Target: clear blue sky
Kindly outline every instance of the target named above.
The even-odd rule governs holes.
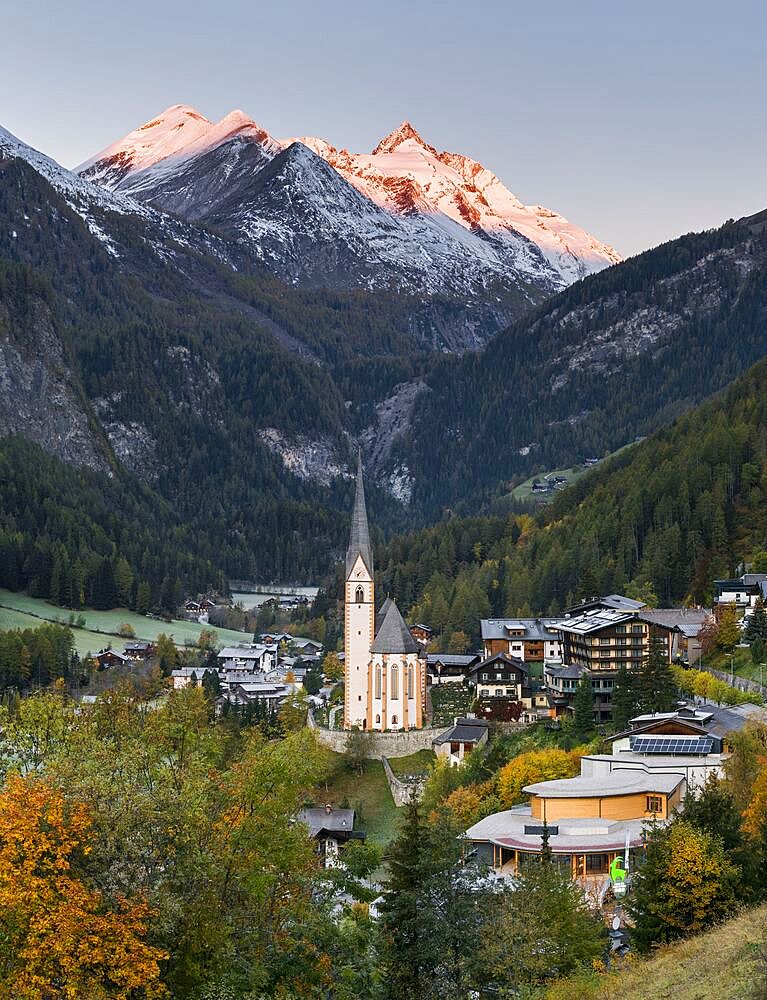
[[[240,0],[136,0],[118,4],[112,0],[26,0],[4,3],[0,124],[69,167],[74,165],[173,103],[191,104],[211,119],[239,106],[275,135],[315,134],[354,151],[366,150],[407,117],[434,146],[469,154],[494,171],[524,202],[547,204],[627,255],[678,235],[767,207],[767,13],[763,3],[743,0],[610,0],[540,0],[531,3],[514,0],[357,0],[294,0],[270,3]]]

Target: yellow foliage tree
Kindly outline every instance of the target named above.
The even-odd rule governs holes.
[[[5,1000],[54,1000],[86,997],[90,1000],[127,1000],[139,997],[156,998],[168,995],[160,980],[159,962],[168,956],[144,941],[150,910],[142,901],[120,899],[112,910],[99,892],[87,886],[76,873],[77,860],[88,854],[88,841],[91,824],[86,809],[79,804],[68,808],[62,795],[44,780],[11,776],[0,798],[0,999]]]
[[[513,759],[498,774],[498,791],[502,804],[506,808],[524,801],[523,787],[540,781],[572,777],[579,772],[581,754],[578,750],[570,752],[555,748],[524,753]]]
[[[747,834],[755,839],[760,839],[767,828],[767,758],[760,756],[759,761],[761,768],[752,787],[750,801],[743,814],[743,829]]]
[[[460,787],[454,790],[445,800],[443,804],[444,809],[448,811],[457,829],[464,830],[479,820],[481,814],[483,802],[492,791],[492,782],[479,785]],[[430,815],[430,821],[435,822],[438,814],[434,810]]]

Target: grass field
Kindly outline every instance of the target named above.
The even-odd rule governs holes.
[[[118,650],[123,639],[117,635],[122,624],[130,624],[138,639],[153,640],[163,632],[172,636],[178,645],[196,642],[202,630],[209,627],[199,623],[177,620],[168,623],[145,617],[127,609],[116,609],[109,611],[98,611],[87,609],[76,614],[85,616],[86,629],[73,629],[76,647],[79,653],[94,652],[111,643]],[[41,619],[57,622],[67,623],[70,614],[68,610],[50,604],[45,600],[18,593],[0,589],[0,629],[23,628],[36,628]],[[248,633],[218,628],[212,628],[220,645],[248,642],[252,636]]]
[[[767,683],[767,664],[763,665],[761,672],[758,663],[754,665],[749,648],[735,648],[731,656],[720,651],[705,657],[705,665],[711,668],[728,674],[732,671],[736,677],[742,677],[762,683]]]
[[[597,466],[591,466],[577,465],[567,468],[538,473],[512,489],[510,495],[517,500],[528,500],[533,498],[542,502],[547,503],[557,492],[533,494],[532,489],[533,482],[537,479],[543,481],[547,478],[554,478],[558,476],[567,478],[567,486],[571,485],[594,468],[598,468],[607,460],[619,454],[628,448],[632,447],[636,442],[631,442],[605,457]]]
[[[326,784],[318,793],[324,801],[337,806],[343,804],[355,809],[369,840],[383,848],[396,837],[402,812],[394,804],[381,761],[371,759],[365,763],[364,773],[360,775],[348,769],[341,755],[328,751],[331,774]]]
[[[584,980],[557,984],[546,993],[548,1000],[683,1000],[763,1000],[767,995],[767,960],[765,931],[767,923],[767,905],[746,911],[736,918],[706,933],[674,945],[661,948],[650,958],[630,961],[624,968],[603,976],[589,975]]]
[[[431,766],[436,759],[435,753],[431,750],[422,750],[405,757],[395,758],[389,758],[388,762],[395,776],[427,774]]]

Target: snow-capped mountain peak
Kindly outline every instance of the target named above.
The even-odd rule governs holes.
[[[190,106],[175,105],[103,150],[79,168],[80,173],[110,190],[123,192],[164,211],[213,226],[241,242],[265,264],[295,283],[322,284],[337,287],[397,288],[416,295],[441,294],[495,308],[507,296],[530,303],[620,259],[614,251],[555,212],[523,203],[486,167],[461,153],[437,152],[407,119],[378,143],[372,153],[351,153],[315,136],[277,140],[239,109],[214,123]],[[284,156],[297,142],[301,147]]]
[[[427,144],[409,121],[405,120],[400,126],[384,138],[379,143],[373,151],[372,156],[394,152],[402,143],[411,142],[424,148],[432,152],[436,155],[436,150]]]
[[[270,157],[278,154],[280,147],[264,129],[239,109],[231,111],[217,122],[213,122],[188,105],[173,105],[155,118],[139,126],[123,138],[113,143],[77,167],[77,172],[110,189],[120,189],[131,194],[150,189],[159,181],[180,168],[186,162],[237,137],[258,143]]]

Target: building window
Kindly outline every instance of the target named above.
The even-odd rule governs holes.
[[[408,674],[407,695],[408,699],[412,699],[414,696],[414,671],[412,665],[407,668],[408,670]]]
[[[398,720],[396,715],[391,716],[391,725],[395,728],[398,724]]]
[[[364,602],[364,591],[362,586],[357,586],[356,591],[355,599],[356,603],[360,604]]]
[[[380,724],[381,719],[380,714],[377,714],[375,719],[376,723],[376,724]]]
[[[391,669],[391,680],[390,697],[393,699],[398,699],[399,695],[399,673],[398,666],[394,665]]]
[[[652,813],[662,813],[663,809],[663,798],[658,795],[648,795],[646,799],[646,811]]]
[[[642,634],[644,630],[644,627],[640,624],[638,625],[633,625],[632,628],[632,633],[637,634],[637,633]]]
[[[382,671],[380,666],[376,666],[375,685],[375,698],[379,700],[382,696]]]
[[[495,696],[498,697],[502,697],[503,695],[503,689],[499,688],[495,689]]]

